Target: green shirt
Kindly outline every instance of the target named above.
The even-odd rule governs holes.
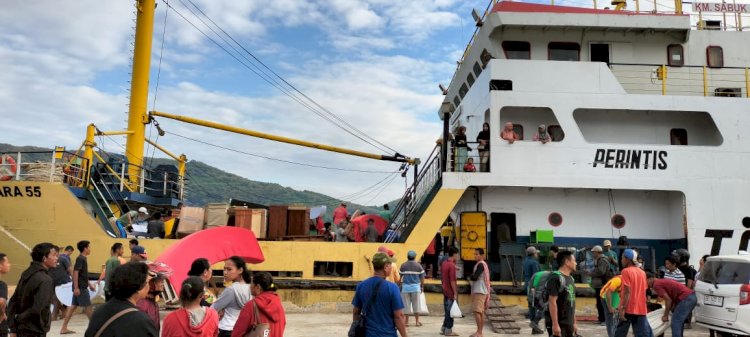
[[[110,287],[111,276],[116,268],[120,266],[120,262],[117,256],[111,256],[105,263],[105,291],[109,291]]]
[[[126,213],[121,216],[118,220],[119,222],[125,226],[126,226],[133,223],[137,221],[138,213],[139,215],[138,211],[133,210]],[[128,215],[130,215],[131,221],[128,221]]]
[[[617,253],[611,249],[609,251],[603,252],[603,255],[607,257],[608,259],[611,258],[613,259],[608,261],[610,266],[610,270],[614,272],[617,272],[618,268],[618,262],[617,264],[618,258]],[[614,260],[615,261],[613,264],[612,260]]]

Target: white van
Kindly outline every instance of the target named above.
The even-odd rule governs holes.
[[[719,336],[750,336],[750,255],[729,255],[727,256],[717,256],[708,258],[699,276],[695,286],[697,301],[695,312],[696,323],[713,331]]]

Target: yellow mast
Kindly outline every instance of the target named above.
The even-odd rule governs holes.
[[[128,131],[133,132],[127,134],[126,151],[129,179],[130,183],[135,185],[139,184],[142,168],[145,137],[145,127],[149,120],[147,113],[147,107],[152,38],[155,7],[155,0],[137,0],[136,6],[137,16],[130,98],[128,118]]]

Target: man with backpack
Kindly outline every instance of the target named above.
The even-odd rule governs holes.
[[[547,281],[542,297],[548,301],[548,309],[545,313],[545,318],[548,336],[573,337],[577,335],[577,322],[575,314],[575,282],[571,274],[575,272],[577,268],[577,263],[572,252],[566,250],[558,253],[556,258],[559,268],[557,272],[552,272]]]
[[[591,250],[594,260],[594,270],[590,273],[591,279],[591,286],[594,290],[595,294],[599,294],[604,286],[613,275],[612,274],[608,257],[604,255],[602,247],[597,245],[592,248]],[[605,309],[602,300],[600,296],[596,296],[596,303],[599,325],[606,325],[605,320]]]
[[[403,337],[408,337],[405,325],[404,308],[399,289],[397,285],[386,280],[393,271],[393,260],[386,253],[378,252],[371,259],[374,271],[374,275],[357,285],[352,303],[353,307],[353,320],[348,336],[361,336],[362,330],[366,331],[365,336],[397,337],[396,330]]]
[[[529,325],[532,329],[532,335],[543,334],[544,330],[539,327],[539,323],[544,316],[545,310],[544,300],[542,298],[543,291],[546,287],[546,283],[549,278],[549,275],[553,272],[547,271],[539,271],[533,275],[530,281],[528,292],[527,294],[530,305],[530,313],[532,305],[534,310],[534,315],[530,317],[530,323]]]

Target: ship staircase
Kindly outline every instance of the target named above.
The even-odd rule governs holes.
[[[444,169],[441,158],[441,146],[439,145],[434,148],[424,165],[417,173],[413,183],[406,191],[394,209],[391,217],[392,223],[396,225],[396,231],[401,234],[397,238],[388,236],[385,240],[386,243],[397,242],[404,242],[411,232],[442,186],[442,173]]]
[[[92,207],[94,216],[108,235],[112,237],[119,237],[118,231],[115,225],[110,222],[110,218],[115,218],[117,214],[123,214],[130,211],[125,198],[118,187],[121,183],[117,176],[108,172],[105,164],[100,163],[92,166],[88,182],[88,188],[85,189],[85,196]]]

